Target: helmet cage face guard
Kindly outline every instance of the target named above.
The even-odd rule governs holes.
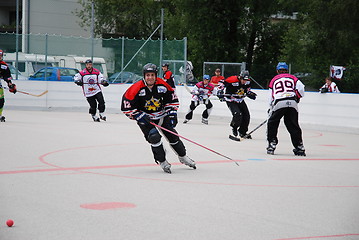
[[[151,72],[155,73],[155,74],[157,78],[158,69],[157,71],[157,66],[155,64],[149,63],[147,64],[143,67],[143,75],[145,78],[145,74]]]
[[[242,71],[241,71],[240,75],[240,79],[249,80],[250,80],[249,70],[248,72],[248,70],[244,70]]]

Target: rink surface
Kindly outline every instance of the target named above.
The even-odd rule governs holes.
[[[10,110],[5,108],[4,113],[8,121],[0,124],[1,143],[0,172],[0,240],[62,240],[66,239],[107,240],[153,240],[232,240],[359,239],[359,158],[358,135],[327,131],[320,131],[302,125],[307,157],[294,156],[288,134],[282,122],[279,131],[279,144],[274,156],[266,155],[265,125],[254,133],[252,140],[237,142],[228,139],[229,129],[229,118],[211,117],[208,125],[201,125],[198,114],[186,126],[181,115],[177,130],[181,135],[231,158],[232,161],[189,142],[184,141],[190,157],[197,161],[197,170],[182,165],[164,140],[168,159],[172,164],[172,174],[166,174],[154,162],[150,148],[136,124],[121,114],[107,114],[108,122],[93,122],[87,112],[33,111]],[[13,219],[15,223],[12,228],[6,227],[6,219]],[[250,125],[250,131],[261,122],[253,120]]]

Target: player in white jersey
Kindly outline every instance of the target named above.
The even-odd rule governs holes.
[[[320,93],[328,93],[326,92],[333,93],[340,93],[339,89],[336,84],[337,83],[333,82],[331,77],[326,77],[325,80],[325,84],[319,89],[320,91]]]
[[[204,124],[208,124],[208,119],[210,114],[213,107],[213,105],[210,100],[209,98],[212,94],[214,90],[214,85],[210,83],[210,76],[208,75],[204,75],[203,77],[203,81],[200,82],[195,85],[192,91],[192,95],[191,104],[190,104],[188,113],[185,115],[185,119],[183,123],[186,123],[190,121],[193,117],[193,112],[200,104],[204,104],[206,108],[202,113],[202,123]]]
[[[90,106],[89,111],[92,117],[95,122],[99,122],[101,118],[101,120],[106,121],[106,116],[104,115],[105,109],[105,103],[100,84],[106,87],[110,84],[105,80],[105,79],[102,73],[98,69],[94,68],[93,69],[92,60],[89,59],[85,61],[86,68],[74,76],[74,80],[77,85],[82,86],[83,92]],[[99,118],[96,114],[98,107],[99,113]]]
[[[294,75],[288,74],[288,65],[284,62],[279,62],[276,69],[278,74],[269,82],[269,101],[270,107],[269,111],[270,115],[267,125],[267,142],[268,140],[267,154],[274,154],[278,140],[277,136],[279,124],[282,117],[284,117],[284,122],[287,129],[290,134],[292,143],[294,147],[293,151],[295,155],[302,156],[306,156],[302,138],[302,132],[298,122],[298,105],[299,101],[304,95],[304,84],[296,77]]]

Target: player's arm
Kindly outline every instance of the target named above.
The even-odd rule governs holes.
[[[12,84],[12,79],[10,70],[8,66],[6,65],[8,64],[4,64],[3,66],[2,64],[3,71],[4,69],[3,74],[3,78],[4,80],[7,84],[10,92],[14,93],[14,95],[17,91],[16,86],[13,82]],[[4,66],[6,67],[3,67]]]
[[[99,82],[101,84],[105,87],[109,86],[109,84],[107,80],[105,78],[101,72],[100,72],[98,76]]]

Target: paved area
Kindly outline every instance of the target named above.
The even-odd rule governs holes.
[[[0,240],[52,240],[77,239],[96,240],[102,239],[151,240],[193,240],[238,240],[341,239],[359,239],[359,158],[358,135],[316,130],[303,126],[304,143],[307,150],[307,157],[298,157],[293,155],[288,133],[281,124],[279,132],[279,143],[275,156],[266,155],[265,126],[254,132],[252,140],[237,142],[228,139],[229,130],[229,118],[211,117],[209,125],[202,125],[198,115],[188,124],[179,123],[177,129],[181,135],[232,159],[232,161],[192,143],[184,141],[190,157],[197,161],[197,169],[193,170],[181,164],[166,142],[168,160],[172,163],[172,174],[166,174],[154,163],[150,149],[134,121],[130,121],[123,114],[108,114],[108,122],[93,122],[87,112],[25,111],[5,109],[7,122],[0,124],[0,133],[2,137],[0,161]],[[15,223],[11,229],[5,225],[6,219],[13,219]],[[256,127],[261,122],[253,120],[249,129]]]

